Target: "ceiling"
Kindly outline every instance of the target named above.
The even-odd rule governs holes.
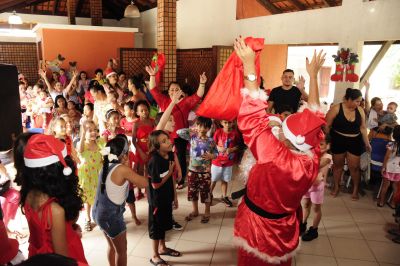
[[[67,0],[0,0],[0,13],[16,11],[18,13],[42,15],[48,15],[67,16]],[[130,4],[131,0],[102,0],[103,12],[103,18],[121,20],[124,16],[125,7]],[[76,17],[90,17],[90,0],[76,0]],[[141,12],[153,8],[157,6],[157,0],[135,0],[134,2]]]
[[[338,6],[342,5],[342,0],[257,0],[260,4],[272,14],[277,14],[291,12],[295,12],[299,11],[329,7]]]

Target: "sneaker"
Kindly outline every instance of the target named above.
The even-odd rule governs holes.
[[[228,197],[223,197],[222,200],[225,204],[227,207],[233,207],[233,203],[230,201]]]
[[[183,226],[178,223],[179,222],[173,221],[173,224],[172,229],[177,231],[181,231],[183,228]]]
[[[307,229],[307,222],[303,223],[301,221],[300,226],[300,235],[303,235]]]
[[[302,240],[305,241],[312,241],[314,239],[318,238],[318,228],[313,228],[312,225],[304,235],[303,233]]]

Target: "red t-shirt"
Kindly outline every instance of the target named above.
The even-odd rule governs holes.
[[[238,146],[240,142],[240,137],[239,132],[235,129],[228,133],[224,132],[223,128],[218,128],[214,134],[214,140],[216,144],[218,147],[231,148]],[[217,158],[212,161],[212,164],[217,166],[224,167],[235,165],[233,164],[236,163],[237,157],[237,152],[228,154],[219,152]]]
[[[108,142],[111,139],[109,138],[112,134],[107,128],[102,134],[103,137],[104,135],[107,139]],[[125,130],[119,127],[118,126],[115,130],[115,135],[121,134],[125,134]]]
[[[189,113],[196,105],[201,99],[196,93],[192,95],[187,97],[186,97],[181,101],[173,108],[172,113],[175,123],[175,131],[184,128],[188,128],[188,117]],[[167,108],[171,102],[170,97],[165,95],[161,93],[157,87],[153,88],[150,91],[160,108],[163,113]]]
[[[131,136],[132,134],[133,126],[135,122],[135,118],[133,121],[129,122],[126,118],[127,117],[125,117],[121,119],[120,123],[120,127],[125,130],[125,134],[129,135]]]

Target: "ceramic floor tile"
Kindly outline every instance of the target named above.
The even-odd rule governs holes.
[[[370,261],[375,261],[375,258],[365,240],[345,238],[329,237],[335,257],[340,258],[356,259]]]
[[[339,258],[337,258],[337,260],[338,266],[378,266],[380,265],[376,262],[369,261],[355,260]]]
[[[222,243],[217,243],[215,249],[212,259],[211,264],[211,266],[236,266],[237,264],[237,250],[230,245],[220,244]]]
[[[363,223],[380,224],[386,224],[386,221],[379,211],[375,209],[374,210],[370,209],[352,209],[350,214],[354,217],[354,221],[357,222]]]
[[[143,237],[132,251],[128,253],[128,256],[132,256],[146,258],[151,258],[153,254],[152,247],[152,240],[147,236],[143,236]],[[170,248],[175,248],[177,241],[176,239],[173,239],[169,241],[166,241],[166,246]]]
[[[371,197],[368,197],[364,196],[366,197],[361,197],[360,200],[356,201],[351,200],[351,198],[347,198],[343,199],[343,201],[348,208],[353,209],[377,209],[376,204]]]
[[[219,234],[217,240],[218,243],[231,244],[233,239],[233,227],[229,227],[221,226]]]
[[[323,219],[323,223],[326,231],[329,236],[338,237],[350,238],[359,239],[363,239],[363,237],[360,232],[355,222],[351,221],[340,221]]]
[[[325,219],[343,221],[353,221],[353,218],[347,208],[348,207],[340,206],[331,206],[328,208],[324,208],[323,211],[323,218]]]
[[[127,265],[142,266],[147,266],[151,265],[150,262],[150,258],[145,258],[132,256],[128,256],[127,261]]]
[[[180,238],[181,239],[185,240],[201,242],[206,243],[216,243],[220,229],[220,226],[215,225],[211,224],[201,224],[199,220],[194,220],[190,222],[189,222],[186,227]]]
[[[215,244],[203,243],[191,241],[180,239],[177,243],[175,248],[181,252],[183,256],[174,258],[168,256],[168,262],[174,265],[181,265],[202,266],[209,265],[211,262],[212,256],[215,249]]]
[[[302,254],[314,255],[325,256],[329,256],[329,257],[333,256],[333,253],[329,239],[325,236],[319,236],[318,238],[308,242],[302,241],[301,246],[299,253]]]
[[[400,264],[399,253],[400,255],[400,245],[392,242],[392,243],[381,242],[375,241],[368,241],[368,244],[375,256],[379,263],[383,263]]]
[[[390,227],[386,225],[378,224],[373,224],[357,223],[359,229],[366,240],[382,241],[387,242],[392,242],[391,239],[388,234],[387,231]]]
[[[236,216],[237,210],[236,208],[229,208],[225,211],[225,215],[222,222],[222,226],[231,227],[235,226],[234,225],[234,221]]]
[[[337,264],[335,258],[331,257],[317,256],[314,255],[298,254],[295,260],[296,266],[308,266],[312,265],[325,266],[336,266]]]

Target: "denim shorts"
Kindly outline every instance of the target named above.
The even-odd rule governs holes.
[[[98,204],[101,202],[95,202],[92,213],[95,222],[106,235],[111,238],[114,238],[125,231],[126,231],[126,226],[125,222],[123,218],[123,214],[125,210],[124,206],[105,204],[106,205]]]
[[[212,182],[221,181],[230,182],[232,177],[232,172],[233,166],[228,166],[224,167],[213,165],[211,165],[211,180]]]

